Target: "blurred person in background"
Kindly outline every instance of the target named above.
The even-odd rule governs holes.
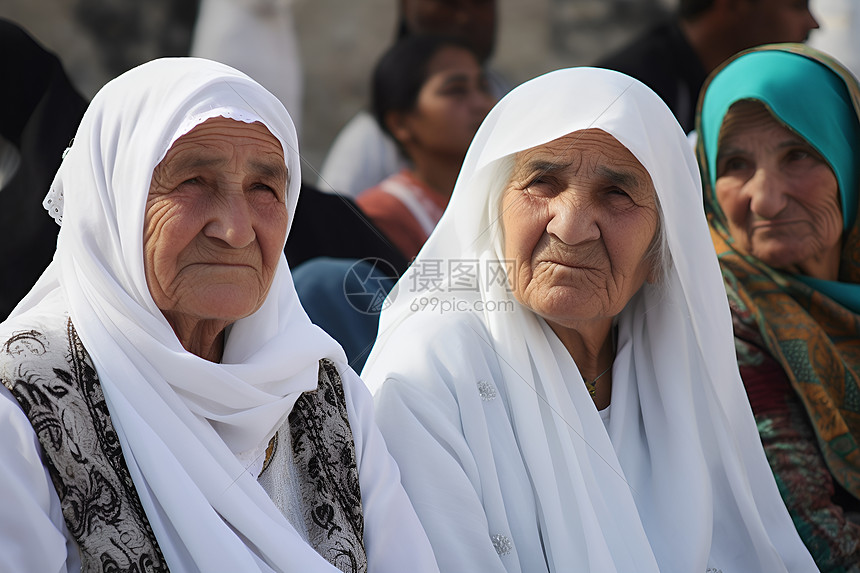
[[[372,112],[379,127],[394,140],[404,156],[410,160],[410,165],[359,195],[357,201],[361,208],[392,241],[409,261],[416,255],[444,212],[472,138],[496,100],[491,93],[477,53],[466,42],[437,36],[409,36],[398,41],[382,57],[374,70],[372,84]]]
[[[818,24],[810,11],[806,0],[679,0],[677,12],[667,20],[652,28],[616,52],[598,61],[597,66],[622,72],[640,80],[657,93],[671,109],[686,133],[694,129],[696,105],[701,87],[709,73],[735,53],[762,44],[781,42],[803,42]]]
[[[356,201],[359,208],[398,250],[398,259],[409,261],[416,255],[444,212],[470,142],[495,100],[489,91],[483,70],[472,47],[458,39],[427,35],[405,37],[395,43],[381,58],[374,71],[372,86],[373,114],[380,127],[395,140],[411,164],[360,195]],[[403,269],[396,260],[369,252],[357,258],[338,257],[333,250],[326,256],[307,261],[294,270],[297,292],[309,316],[344,347],[352,367],[357,370],[362,367],[376,336],[379,305]],[[351,201],[348,197],[336,196],[331,201]],[[367,307],[359,302],[368,298]]]
[[[3,236],[0,247],[0,320],[4,319],[38,279],[53,257],[59,228],[45,213],[42,202],[87,105],[86,101],[71,82],[58,58],[42,46],[16,23],[0,18],[0,57],[3,61],[4,80],[0,95],[0,226]]]
[[[249,75],[280,99],[295,122],[297,131],[301,134],[303,83],[302,65],[293,12],[293,0],[200,0],[199,10],[194,26],[190,55],[222,62]]]
[[[810,0],[811,9],[822,26],[810,34],[808,45],[832,56],[852,72],[855,77],[860,77],[860,3],[855,0]]]
[[[339,132],[329,150],[321,168],[318,186],[321,190],[355,196],[409,165],[409,159],[404,157],[392,139],[385,134],[368,111],[359,111]],[[491,91],[497,100],[509,89],[509,85],[496,72],[486,67],[495,47],[497,13],[496,0],[397,0],[399,13],[396,39],[417,35],[439,35],[458,38],[470,45],[486,72]]]

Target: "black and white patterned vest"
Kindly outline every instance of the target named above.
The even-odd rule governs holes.
[[[44,459],[59,497],[67,527],[79,545],[83,572],[161,573],[169,571],[135,489],[92,362],[68,317],[58,318],[57,327],[22,330],[0,342],[0,377],[30,420],[42,446]],[[345,573],[364,573],[368,569],[363,542],[364,527],[355,450],[341,379],[333,362],[320,360],[318,389],[303,394],[296,403],[287,424],[290,437],[294,469],[308,541],[322,556]],[[263,474],[278,456],[277,437],[271,441]]]

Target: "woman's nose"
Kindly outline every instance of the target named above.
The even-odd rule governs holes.
[[[807,39],[808,39],[810,31],[814,29],[818,29],[820,26],[817,20],[811,12],[807,8],[806,13],[806,22],[805,22],[807,29]]]
[[[783,177],[766,168],[759,168],[745,185],[746,191],[750,198],[750,209],[757,216],[764,219],[772,219],[778,216],[786,206],[787,198],[785,187],[786,183]]]
[[[547,232],[565,244],[574,245],[598,239],[601,235],[595,216],[596,212],[587,199],[575,192],[569,190],[553,198],[549,206],[549,220],[547,224]]]
[[[227,194],[213,206],[213,210],[209,223],[204,227],[204,232],[208,237],[220,240],[234,248],[242,248],[254,241],[256,237],[254,229],[252,209],[245,192],[235,191]]]

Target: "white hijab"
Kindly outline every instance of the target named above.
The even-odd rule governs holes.
[[[283,254],[265,302],[257,312],[234,323],[228,331],[221,365],[186,352],[149,294],[144,272],[143,253],[144,210],[152,173],[174,141],[208,118],[219,116],[264,124],[281,143],[289,175],[287,206],[290,217],[295,211],[301,179],[296,132],[283,104],[249,77],[227,66],[202,59],[161,59],[139,66],[109,83],[94,97],[52,185],[49,200],[63,220],[54,261],[6,323],[12,327],[22,313],[59,314],[68,311],[84,345],[93,360],[136,488],[165,558],[173,571],[337,571],[301,539],[237,457],[262,448],[286,419],[300,393],[316,388],[319,358],[329,357],[345,368],[345,358],[338,344],[309,321],[300,304]]]
[[[410,375],[457,385],[472,372],[450,372],[438,359],[416,360],[417,349],[434,347],[473,364],[492,356],[489,371],[502,373],[494,382],[507,402],[513,452],[499,453],[508,434],[490,421],[478,434],[490,436],[486,444],[471,442],[474,458],[486,470],[523,466],[530,480],[538,516],[515,513],[527,491],[506,491],[502,477],[499,499],[483,474],[480,496],[491,527],[500,514],[507,522],[518,561],[505,561],[508,571],[522,570],[673,572],[750,572],[817,571],[788,517],[767,463],[737,369],[729,308],[704,214],[698,167],[683,132],[665,104],[643,84],[617,72],[582,68],[555,71],[525,83],[506,96],[489,114],[472,142],[446,213],[410,268],[389,297],[390,306],[382,313],[378,338],[362,376],[376,392],[386,379]],[[495,261],[504,261],[499,208],[515,153],[591,127],[606,130],[632,152],[651,175],[660,203],[673,266],[662,286],[644,285],[619,316],[609,425],[606,429],[570,356],[543,320],[514,300],[506,285],[484,279]],[[493,350],[482,353],[440,340],[434,322],[458,320],[452,309],[483,308],[484,312],[466,311],[460,322],[480,321]],[[449,261],[478,262],[479,289],[472,293],[456,284],[456,277],[432,293],[413,287],[428,283],[426,273],[440,261],[447,270]],[[397,431],[385,435],[403,473],[424,454],[418,447],[399,446]],[[479,398],[469,402],[458,397],[463,428],[489,417]],[[425,308],[432,296],[441,310],[444,299],[455,299],[444,316]],[[445,476],[436,476],[433,486],[444,492]],[[541,541],[536,545],[517,532],[528,531]],[[439,532],[424,522],[432,543]],[[433,403],[418,418],[433,418]],[[514,312],[504,311],[506,301],[513,301]]]

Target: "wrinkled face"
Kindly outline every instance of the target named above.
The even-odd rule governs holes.
[[[495,41],[496,7],[496,0],[401,0],[401,10],[408,27],[413,34],[427,34],[456,37],[470,44],[482,61],[486,61],[492,53]]]
[[[620,312],[649,276],[652,264],[645,257],[658,225],[658,211],[654,186],[647,171],[621,143],[602,130],[590,129],[573,133],[546,144],[519,153],[516,157],[512,177],[501,199],[505,258],[514,265],[509,280],[515,299],[550,322],[568,327],[599,320],[610,320]]]
[[[805,42],[811,30],[818,28],[818,24],[809,10],[808,0],[747,0],[746,4],[747,14],[742,17],[745,34],[749,40],[744,44],[748,47],[770,43],[791,42]]]
[[[826,161],[805,140],[776,121],[763,105],[751,102],[739,102],[730,109],[721,128],[716,168],[715,192],[717,200],[727,219],[729,230],[737,248],[756,257],[773,268],[834,281],[838,275],[843,221],[836,177]]]
[[[288,220],[285,198],[288,180],[283,151],[278,140],[260,123],[249,124],[220,117],[207,120],[177,140],[154,170],[146,205],[144,229],[144,264],[148,288],[156,304],[173,326],[176,320],[216,320],[231,323],[256,311],[265,299],[281,256]]]
[[[474,56],[467,50],[451,46],[441,48],[429,62],[427,79],[422,87],[413,110],[403,113],[399,128],[393,128],[392,132],[410,154],[421,152],[447,157],[461,163],[470,144],[481,123],[496,101],[490,94],[484,73]]]

